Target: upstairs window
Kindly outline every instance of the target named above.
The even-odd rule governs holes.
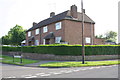
[[[62,29],[61,28],[61,22],[59,22],[55,24],[56,30]]]
[[[35,32],[36,35],[39,34],[39,29],[36,29]]]
[[[60,43],[61,39],[61,37],[56,37],[55,39],[55,43]]]
[[[32,36],[31,35],[31,31],[28,32],[28,37]]]
[[[46,25],[44,28],[43,26],[43,33],[49,32],[48,31],[48,29]]]

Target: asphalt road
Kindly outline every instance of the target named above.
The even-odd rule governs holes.
[[[104,66],[88,67],[84,67],[68,68],[43,68],[29,67],[19,66],[4,64],[0,65],[2,66],[2,70],[1,68],[0,71],[2,71],[2,78],[118,78],[118,65]]]

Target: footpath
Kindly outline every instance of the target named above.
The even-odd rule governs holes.
[[[79,62],[77,61],[39,61],[41,62],[31,64],[27,64],[23,66],[30,67],[39,67],[40,64],[42,64],[50,62]],[[119,61],[117,60],[99,60],[100,61]],[[98,60],[97,60],[97,61],[98,61]]]

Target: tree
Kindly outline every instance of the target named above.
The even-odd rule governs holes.
[[[15,27],[11,28],[9,32],[8,31],[8,35],[3,36],[2,39],[2,44],[7,45],[11,44],[12,45],[20,45],[20,44],[25,38],[25,31],[21,26],[17,25]]]
[[[117,38],[116,40],[117,34],[117,33],[113,31],[108,31],[110,32],[105,33],[106,37],[106,41],[111,42],[116,42]]]
[[[11,36],[11,43],[14,45],[20,45],[20,44],[25,38],[25,30],[23,30],[23,28],[21,26],[17,25],[11,29],[8,33],[9,36]]]
[[[96,38],[104,38],[102,34],[100,35],[96,35]]]
[[[10,43],[10,37],[7,35],[6,35],[1,38],[2,40],[2,44],[7,45],[11,44]]]
[[[117,34],[117,33],[113,31],[108,31],[110,32],[106,32],[103,37],[103,35],[96,35],[96,38],[105,38],[107,42],[116,42],[117,38],[116,40]]]

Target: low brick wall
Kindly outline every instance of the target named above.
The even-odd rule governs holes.
[[[59,55],[45,54],[29,53],[22,53],[23,57],[24,58],[29,59],[42,60],[61,60],[59,61],[68,60],[72,60],[70,61],[74,60],[78,61],[76,60],[82,60],[82,56],[65,56],[61,55],[63,56]],[[93,55],[91,56],[85,56],[85,60],[105,60],[114,59],[118,59],[118,55]],[[19,54],[21,52],[3,52],[2,54],[6,55],[10,55],[11,56],[15,54]]]

